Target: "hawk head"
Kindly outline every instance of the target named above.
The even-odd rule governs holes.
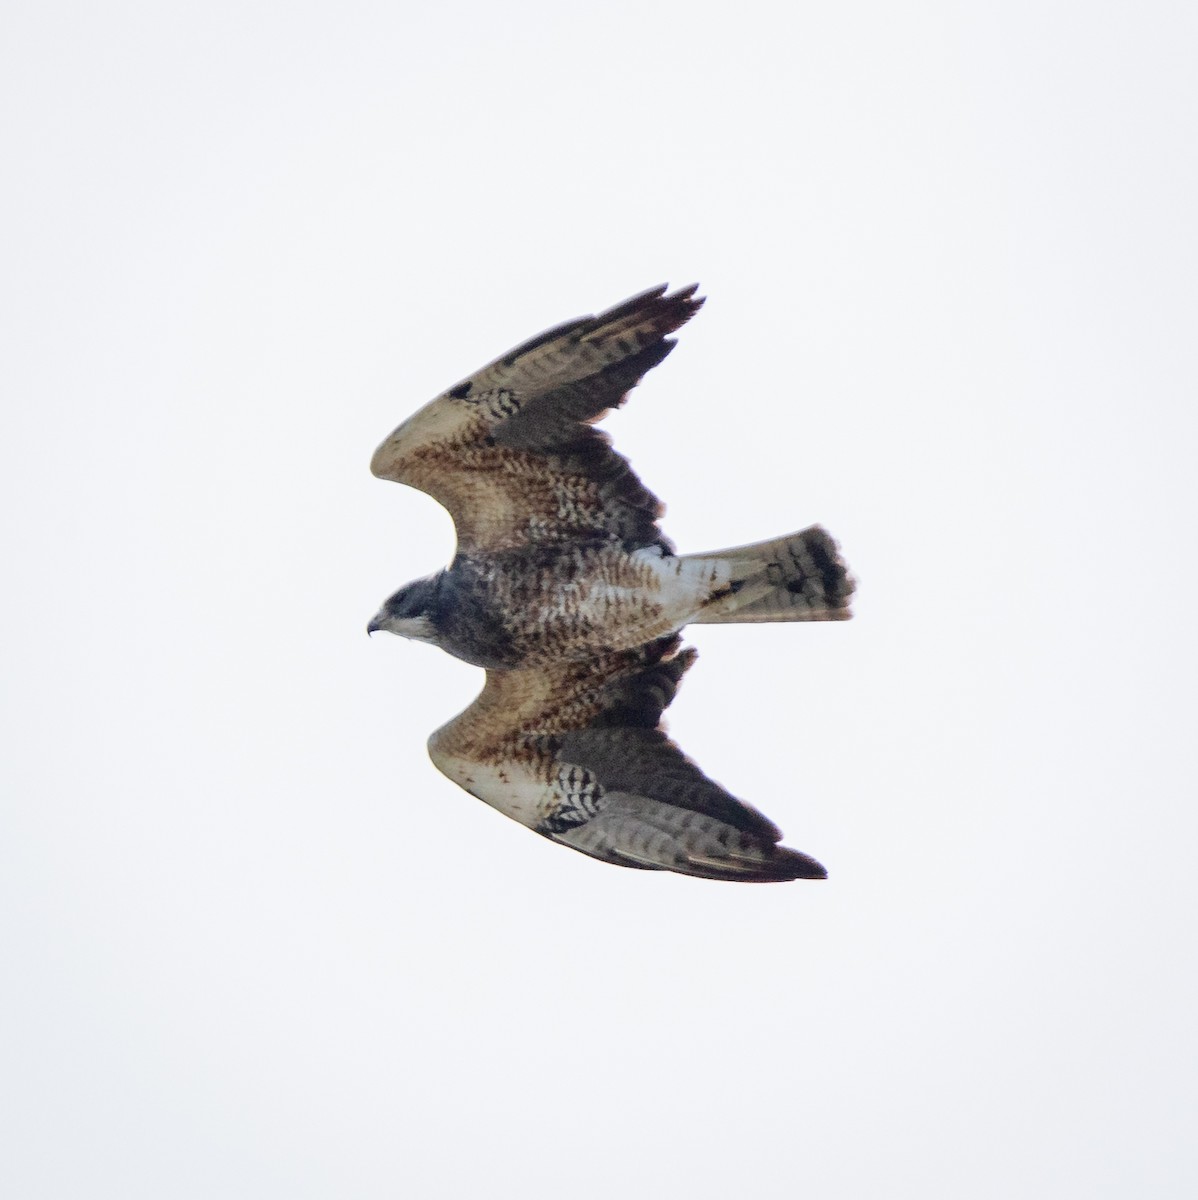
[[[407,584],[388,598],[378,613],[372,618],[367,627],[368,635],[380,630],[420,641],[436,643],[439,636],[433,619],[437,608],[439,576],[432,576]]]

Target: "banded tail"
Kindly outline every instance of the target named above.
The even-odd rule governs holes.
[[[691,560],[711,560],[735,564],[738,577],[732,591],[718,595],[691,619],[695,623],[731,623],[847,620],[851,617],[850,604],[855,585],[832,537],[819,525],[786,536],[726,550],[685,556]]]

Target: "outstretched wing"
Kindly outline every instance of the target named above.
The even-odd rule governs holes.
[[[606,655],[591,661],[505,672],[489,671],[484,690],[472,706],[430,738],[429,749],[435,766],[469,792],[550,839],[611,863],[636,868],[666,870],[708,878],[754,882],[826,877],[825,869],[811,857],[778,844],[782,833],[770,820],[707,777],[662,730],[661,720],[696,652],[680,649],[680,638],[676,634],[631,651]]]
[[[560,325],[519,346],[433,400],[395,430],[377,449],[370,466],[375,475],[424,490],[447,508],[455,523],[461,552],[490,553],[532,544],[591,538],[614,538],[637,546],[664,542],[656,523],[663,506],[639,480],[624,457],[613,450],[608,437],[591,426],[609,410],[622,404],[629,390],[670,353],[675,342],[667,336],[686,322],[703,303],[694,285],[667,295],[663,284],[601,314]]]

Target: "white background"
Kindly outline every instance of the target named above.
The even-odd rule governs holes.
[[[4,751],[0,878],[0,1192],[11,1198],[638,1197],[1192,1197],[1198,1188],[1195,745],[1196,9],[1179,3],[703,4],[54,4],[9,3],[0,42],[3,267]],[[548,844],[457,790],[427,762],[425,736],[472,699],[482,676],[431,648],[364,634],[364,623],[393,588],[448,561],[453,527],[432,500],[368,475],[374,445],[417,405],[524,337],[659,282],[699,279],[710,301],[609,429],[670,508],[665,529],[688,552],[826,523],[861,581],[849,625],[694,629],[702,657],[670,714],[673,733],[713,776],[763,809],[831,871],[828,883],[741,887],[614,869]]]

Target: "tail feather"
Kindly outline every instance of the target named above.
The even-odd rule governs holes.
[[[688,556],[692,559],[733,563],[741,576],[730,590],[718,596],[692,619],[694,623],[726,623],[848,620],[851,616],[850,604],[855,585],[833,539],[821,526],[813,526],[800,532],[742,547]]]

